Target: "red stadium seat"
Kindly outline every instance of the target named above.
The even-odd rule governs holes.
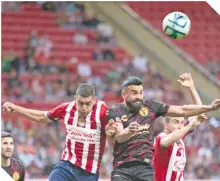
[[[220,35],[219,31],[220,27],[220,18],[216,12],[205,2],[126,2],[126,4],[139,14],[141,17],[145,19],[155,27],[162,31],[161,27],[163,18],[169,13],[173,11],[178,11],[182,12],[186,14],[190,17],[192,26],[189,35],[183,40],[179,41],[175,40],[170,40],[175,43],[181,48],[183,48],[186,52],[191,54],[199,63],[204,64],[209,61],[211,56],[216,60],[220,61],[218,53],[214,48],[220,46]],[[204,41],[206,43],[205,48],[209,54],[209,55],[204,51],[203,46]],[[196,51],[190,51],[195,48],[194,44],[199,46],[196,46]]]

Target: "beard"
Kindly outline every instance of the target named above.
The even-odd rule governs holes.
[[[136,100],[134,101],[129,100],[125,101],[126,103],[126,105],[129,110],[129,111],[133,112],[137,112],[138,111],[142,108],[143,104],[143,100]]]

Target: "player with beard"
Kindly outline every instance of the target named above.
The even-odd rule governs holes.
[[[1,167],[16,181],[24,181],[25,175],[25,170],[23,164],[19,161],[13,158],[12,157],[14,149],[14,143],[13,138],[11,134],[7,132],[2,132],[1,135]]]
[[[114,105],[109,109],[108,114],[108,119],[113,119],[117,121],[114,126],[118,128],[114,136],[112,133],[106,132],[107,136],[111,136],[115,139],[114,152],[114,158],[113,162],[114,168],[111,178],[112,181],[154,181],[154,170],[152,162],[153,156],[153,126],[154,120],[158,117],[162,116],[177,117],[187,117],[196,115],[207,112],[212,111],[219,109],[220,105],[220,99],[215,100],[211,105],[194,105],[174,106],[170,106],[163,103],[143,98],[143,83],[138,77],[130,76],[123,82],[122,87],[122,96],[125,102]]]

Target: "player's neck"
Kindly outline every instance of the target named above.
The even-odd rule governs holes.
[[[168,129],[164,129],[164,131],[166,134],[170,134],[170,131]]]
[[[128,112],[131,113],[135,113],[136,111],[137,110],[133,110],[130,106],[125,103],[125,106]]]
[[[8,158],[2,156],[1,159],[1,166],[6,167],[10,166],[11,160],[12,159]]]

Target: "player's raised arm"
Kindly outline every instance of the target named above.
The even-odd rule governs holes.
[[[194,105],[173,106],[170,106],[170,107],[167,113],[167,116],[173,117],[188,117],[197,115],[208,112],[218,110],[220,107],[220,99],[216,99],[211,105],[202,105],[202,103],[197,91],[195,87],[192,79],[190,74],[185,74],[181,75],[179,80],[177,81],[180,82],[182,86],[189,88],[189,91],[192,98],[193,102]],[[198,105],[195,105],[196,104]]]
[[[8,112],[12,112],[19,113],[31,120],[37,122],[46,124],[52,121],[49,119],[48,118],[46,113],[48,112],[43,111],[28,109],[14,104],[10,102],[5,102],[2,107],[3,109],[3,111]]]
[[[188,124],[182,128],[171,133],[163,137],[160,142],[161,147],[166,148],[167,148],[174,143],[185,136],[186,134],[199,125],[203,120],[207,119],[207,116],[203,114],[197,117],[197,116],[190,120],[189,124]],[[166,118],[165,123],[165,124],[169,122],[169,118]],[[176,121],[180,121],[181,120],[176,120]],[[184,120],[184,119],[182,120],[183,122]]]
[[[202,102],[200,97],[195,87],[194,82],[192,78],[190,73],[185,73],[181,75],[180,76],[179,80],[177,80],[181,85],[189,90],[190,95],[192,99],[192,103],[198,105],[202,105]]]

